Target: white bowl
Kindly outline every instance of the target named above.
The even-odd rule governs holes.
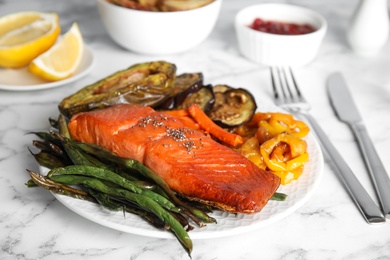
[[[156,12],[135,10],[118,6],[104,0],[97,0],[97,6],[102,20],[110,37],[119,45],[129,50],[140,53],[153,55],[178,53],[186,51],[196,46],[205,40],[212,31],[218,18],[222,0],[217,0],[205,6],[187,11],[163,12]]]
[[[260,4],[247,7],[238,12],[235,19],[235,26],[239,49],[243,56],[255,62],[267,65],[285,65],[296,66],[305,65],[311,62],[316,56],[327,30],[327,22],[321,15],[311,10],[302,7],[284,4],[274,4]],[[260,18],[264,20],[295,23],[300,24],[310,24],[317,30],[311,33],[298,35],[284,35],[261,32],[248,27],[250,26],[256,18]]]

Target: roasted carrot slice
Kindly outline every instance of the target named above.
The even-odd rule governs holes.
[[[200,130],[200,127],[198,123],[190,116],[184,116],[180,117],[177,117],[177,119],[181,121],[186,127],[193,129]]]
[[[189,107],[188,110],[189,113],[195,121],[199,124],[200,128],[207,132],[219,140],[223,142],[232,146],[236,146],[243,143],[243,138],[240,136],[236,134],[230,133],[213,122],[204,112],[198,105],[194,104]]]
[[[192,118],[188,111],[189,110],[166,110],[160,111],[166,114],[170,115],[176,118],[182,122],[186,127],[193,129],[199,130],[200,128],[196,121]]]
[[[163,112],[170,115],[177,117],[190,116],[189,112],[188,111],[188,110],[183,109],[181,110],[164,110],[160,112]]]

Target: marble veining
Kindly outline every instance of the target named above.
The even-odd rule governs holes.
[[[58,114],[57,105],[61,99],[84,86],[112,73],[138,62],[162,59],[178,64],[178,72],[204,72],[205,82],[213,84],[219,83],[256,89],[256,97],[263,102],[272,104],[272,95],[268,68],[248,61],[239,54],[233,25],[234,17],[238,10],[249,5],[267,1],[257,0],[224,0],[220,17],[213,32],[207,40],[192,50],[181,54],[160,56],[145,56],[127,51],[115,44],[108,36],[99,18],[95,1],[0,0],[0,15],[29,10],[59,12],[61,25],[66,32],[74,20],[78,22],[86,43],[94,52],[96,63],[90,74],[73,83],[48,90],[25,92],[0,91],[0,259],[94,259],[169,260],[190,259],[176,240],[141,236],[120,232],[94,223],[67,209],[48,192],[42,189],[28,189],[24,183],[29,179],[26,169],[39,170],[28,149],[34,136],[27,133],[47,129],[49,125],[48,118],[56,118]],[[325,154],[324,174],[320,184],[309,201],[289,216],[271,225],[238,235],[215,239],[194,240],[193,260],[237,260],[270,259],[274,260],[305,259],[390,259],[390,224],[367,225],[340,182],[331,163]],[[390,57],[390,43],[386,44],[379,54],[370,58],[363,58],[354,54],[347,45],[345,38],[347,23],[359,0],[308,1],[304,0],[278,0],[281,2],[306,6],[323,14],[328,22],[329,28],[317,58],[309,65],[295,69],[298,81],[306,97],[312,105],[312,112],[373,198],[377,202],[371,182],[352,134],[347,126],[338,121],[330,106],[325,87],[327,77],[334,71],[342,72],[353,94],[373,141],[386,169],[390,172],[390,79],[388,72]]]

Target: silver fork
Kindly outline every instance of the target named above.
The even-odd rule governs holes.
[[[310,107],[309,103],[305,100],[299,88],[292,71],[291,68],[281,67],[271,67],[271,78],[275,104],[291,113],[303,116],[307,121],[313,130],[320,142],[321,146],[326,152],[332,160],[336,168],[340,178],[358,208],[367,222],[371,224],[385,222],[385,218],[377,205],[374,202],[349,167],[315,119],[309,113]]]

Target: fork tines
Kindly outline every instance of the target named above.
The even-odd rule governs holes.
[[[278,105],[304,102],[303,98],[291,69],[291,67],[275,66],[270,68],[271,74],[272,84],[274,95],[275,103]]]

